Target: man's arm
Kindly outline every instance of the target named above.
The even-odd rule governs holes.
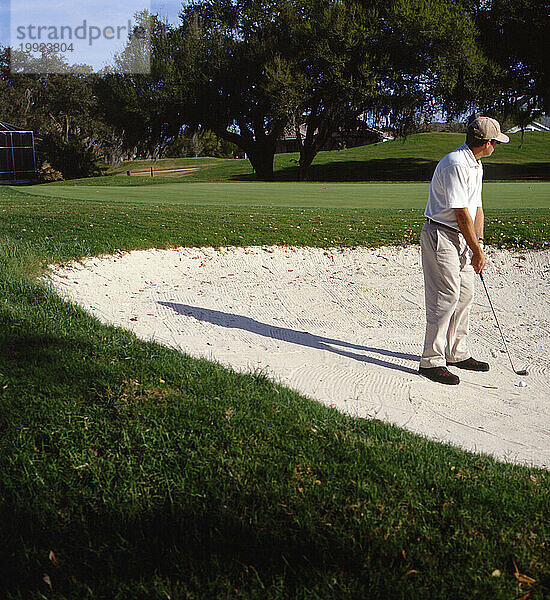
[[[477,209],[476,215],[474,223],[474,227],[477,237],[483,239],[484,237],[484,214],[482,206],[479,206]]]
[[[476,228],[467,208],[460,208],[458,209],[454,209],[458,226],[473,254],[471,263],[476,273],[480,273],[485,266],[485,259],[483,251],[478,240],[478,236],[476,232]],[[478,212],[476,215],[476,224],[478,221]]]

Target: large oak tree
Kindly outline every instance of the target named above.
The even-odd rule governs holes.
[[[422,114],[439,110],[457,114],[471,103],[486,67],[484,58],[477,48],[473,21],[461,5],[451,0],[399,0],[389,3],[378,0],[205,0],[186,7],[182,14],[181,42],[171,55],[181,73],[185,73],[185,91],[178,96],[176,83],[173,93],[186,123],[195,128],[203,127],[244,148],[259,177],[271,179],[276,141],[292,126],[296,132],[300,149],[300,177],[304,180],[315,156],[335,130],[355,122],[366,113],[383,117],[404,130]],[[173,72],[163,80],[175,81]],[[306,125],[305,135],[301,135],[301,125]]]

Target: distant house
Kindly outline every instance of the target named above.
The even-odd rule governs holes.
[[[523,128],[524,131],[541,131],[546,132],[550,131],[550,115],[544,115],[537,120],[531,122]],[[508,133],[516,133],[522,131],[522,129],[520,126],[515,126],[505,132]]]
[[[34,139],[34,135],[33,131],[26,130],[0,121],[0,183],[4,184],[27,183],[36,180],[36,165]]]
[[[388,141],[395,138],[388,132],[384,132],[368,126],[364,123],[359,121],[353,127],[340,128],[334,132],[321,149],[322,151],[331,150],[337,150]],[[295,129],[290,126],[285,132],[284,137],[276,142],[276,153],[295,152],[299,151],[299,145]],[[303,140],[307,131],[306,124],[300,125],[300,134]],[[319,132],[315,131],[315,135]]]

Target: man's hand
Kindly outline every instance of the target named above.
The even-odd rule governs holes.
[[[471,263],[473,267],[477,275],[485,268],[486,262],[484,254],[481,248],[479,252],[475,251],[472,256]]]

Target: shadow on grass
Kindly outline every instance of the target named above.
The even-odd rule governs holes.
[[[336,182],[384,181],[392,182],[399,181],[417,181],[430,182],[438,161],[418,158],[388,158],[362,161],[336,161],[325,164],[313,164],[310,169],[309,181]],[[550,180],[550,166],[548,162],[519,164],[507,163],[493,163],[484,161],[484,180]],[[274,181],[299,181],[299,167],[295,166],[276,170],[274,174]],[[257,181],[256,174],[241,174],[230,177],[236,181]]]
[[[56,597],[73,598],[80,586],[93,590],[93,598],[112,599],[117,589],[127,586],[133,591],[132,598],[158,598],[153,592],[155,578],[174,583],[184,580],[188,591],[198,593],[200,598],[235,597],[215,594],[234,591],[238,585],[270,589],[274,581],[284,582],[285,598],[294,597],[294,590],[320,587],[325,593],[318,597],[331,597],[330,589],[339,578],[341,585],[370,589],[372,579],[389,594],[393,589],[416,587],[406,582],[383,580],[381,573],[392,563],[398,572],[404,571],[404,561],[399,560],[399,545],[372,531],[364,531],[354,542],[317,522],[318,531],[308,523],[309,514],[300,526],[300,510],[269,506],[270,500],[241,492],[241,498],[225,499],[226,505],[214,503],[219,497],[168,502],[129,518],[115,508],[93,510],[91,503],[74,504],[64,509],[67,514],[61,525],[51,520],[48,524],[36,510],[22,507],[21,499],[4,501],[3,506],[11,518],[2,527],[5,544],[1,549],[0,586],[6,594],[17,593],[26,598],[39,592],[49,592],[43,578],[47,573]],[[212,483],[232,494],[238,494],[238,486],[227,477]],[[247,522],[246,513],[262,514],[260,504],[265,507],[264,519],[252,524]],[[55,553],[57,565],[48,560],[49,549]],[[277,523],[275,532],[266,527],[272,520]],[[33,546],[42,549],[42,556],[33,555]],[[142,584],[148,592],[141,597],[137,591]],[[175,594],[179,598],[191,597]]]
[[[170,302],[159,302],[159,304],[173,309],[176,313],[194,317],[198,320],[229,328],[237,328],[270,338],[288,342],[319,350],[329,351],[341,356],[410,374],[417,374],[416,370],[395,363],[349,351],[356,350],[417,362],[421,360],[419,356],[382,349],[359,345],[348,342],[315,335],[305,332],[266,324],[246,316]]]
[[[25,377],[26,384],[35,386],[40,393],[48,393],[65,386],[73,387],[86,396],[98,388],[108,375],[109,370],[104,366],[99,366],[98,362],[94,361],[94,348],[93,344],[79,337],[73,339],[28,333],[16,335],[8,339],[0,339],[0,352],[3,356],[2,365],[2,375],[14,381]],[[81,368],[81,361],[88,363],[86,370]],[[70,367],[71,361],[75,361],[73,368]],[[63,368],[59,368],[62,363],[67,365]]]
[[[141,367],[123,361],[128,350],[111,350],[121,365],[109,377],[108,356],[94,354],[94,344],[81,338],[83,329],[75,318],[75,338],[17,332],[17,322],[3,317],[0,327],[13,333],[0,341],[2,378],[8,382],[0,409],[0,507],[1,511],[0,588],[2,598],[37,598],[55,594],[55,598],[162,598],[155,586],[166,586],[168,597],[188,598],[191,592],[202,598],[232,597],[236,587],[251,588],[250,597],[263,597],[264,587],[285,588],[278,598],[298,597],[293,591],[320,587],[327,599],[333,586],[343,585],[367,589],[371,580],[399,555],[399,548],[370,528],[361,533],[355,530],[351,539],[346,514],[329,498],[318,498],[322,505],[311,508],[291,480],[298,454],[312,452],[303,436],[282,435],[262,422],[276,419],[281,407],[273,412],[262,382],[226,402],[232,411],[245,411],[246,427],[229,433],[224,420],[216,421],[210,394],[223,396],[227,378],[245,380],[242,376],[223,371],[215,387],[209,386],[207,397],[193,398],[193,404],[174,400],[177,417],[171,423],[163,408],[138,396],[134,412],[116,412],[106,386],[116,387],[119,377],[134,377]],[[158,447],[135,442],[153,427],[162,429],[169,442]],[[181,428],[190,428],[204,446],[204,454],[192,452],[193,444],[177,436]],[[280,463],[272,468],[262,463],[266,448],[278,447]],[[134,489],[126,479],[132,463],[142,464]],[[301,414],[289,408],[288,428],[296,427]],[[152,499],[141,501],[140,484],[155,490]],[[260,454],[254,459],[234,459],[255,452],[250,440],[258,440]],[[201,439],[202,414],[193,412],[201,404],[209,423]],[[348,461],[348,448],[342,444],[340,460]],[[377,583],[389,593],[397,583]],[[298,459],[316,461],[315,446],[312,455]],[[185,591],[173,591],[180,581]],[[393,481],[386,473],[381,480]]]

